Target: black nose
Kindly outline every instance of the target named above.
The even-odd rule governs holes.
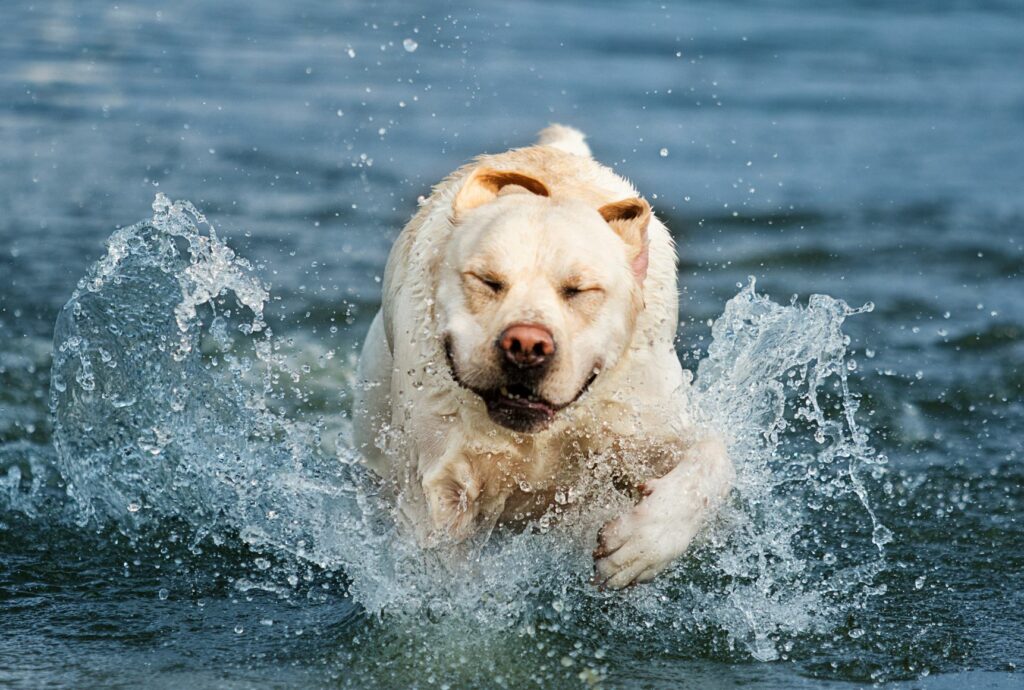
[[[516,324],[504,330],[495,345],[504,353],[506,360],[517,367],[524,368],[532,368],[541,366],[554,355],[556,348],[553,336],[547,328],[534,324]]]

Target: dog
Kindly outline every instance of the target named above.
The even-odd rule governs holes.
[[[475,159],[438,184],[394,242],[384,276],[382,306],[370,326],[360,358],[353,416],[354,442],[396,503],[400,519],[425,547],[461,541],[498,525],[523,526],[543,515],[599,462],[612,464],[616,485],[635,484],[637,504],[599,529],[594,556],[594,583],[613,590],[650,580],[685,552],[706,516],[729,493],[734,471],[721,437],[698,429],[687,403],[688,382],[674,349],[678,318],[676,255],[671,235],[628,181],[594,160],[582,132],[556,124],[541,132],[537,144]]]

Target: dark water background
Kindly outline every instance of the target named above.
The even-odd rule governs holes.
[[[767,664],[716,649],[613,648],[605,659],[607,685],[780,686],[908,681],[915,686],[1017,686],[1024,657],[1024,276],[1024,9],[1016,2],[506,3],[468,7],[442,3],[14,2],[0,8],[0,479],[0,685],[307,685],[443,683],[453,668],[410,662],[401,636],[365,616],[340,593],[339,573],[307,572],[299,596],[241,593],[221,577],[250,558],[240,546],[198,553],[164,544],[159,555],[108,528],[74,528],[56,476],[47,407],[52,329],[57,312],[115,227],[146,218],[155,191],[199,204],[235,248],[255,262],[279,298],[269,312],[278,332],[352,352],[379,301],[379,280],[390,243],[430,185],[473,155],[528,143],[550,120],[571,123],[587,132],[596,155],[636,182],[671,226],[679,243],[684,355],[703,350],[712,320],[749,274],[778,301],[819,291],[877,309],[849,322],[863,422],[890,461],[893,495],[873,497],[880,519],[895,533],[880,580],[888,589],[835,636],[800,641],[786,660]],[[517,665],[550,662],[546,653],[512,640],[507,650],[473,659],[493,683],[513,682]],[[45,506],[23,499],[35,477],[53,497]],[[567,631],[547,641],[560,658],[579,642]],[[553,665],[548,682],[576,681],[576,670]],[[328,390],[311,403],[330,410],[346,403]]]

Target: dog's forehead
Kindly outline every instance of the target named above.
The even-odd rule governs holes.
[[[577,257],[589,257],[595,262],[616,259],[621,251],[618,238],[594,208],[577,200],[556,200],[532,197],[497,201],[469,222],[459,243],[464,259],[474,258],[547,264]]]

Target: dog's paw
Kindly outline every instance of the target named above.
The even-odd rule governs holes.
[[[460,464],[444,469],[439,475],[423,482],[423,490],[426,498],[431,525],[432,541],[443,539],[458,542],[465,540],[473,531],[479,511],[479,500],[481,487],[468,465]]]
[[[595,563],[594,584],[602,588],[619,589],[632,585],[650,581],[686,551],[698,528],[701,511],[699,505],[689,505],[694,501],[671,490],[670,486],[659,485],[665,480],[653,480],[642,486],[643,500],[631,510],[604,525],[598,534],[597,547],[593,553]]]

